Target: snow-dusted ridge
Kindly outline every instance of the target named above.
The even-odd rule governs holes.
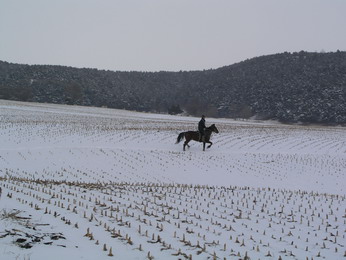
[[[179,132],[197,129],[198,118],[142,113],[102,108],[16,102],[0,100],[0,185],[2,192],[0,199],[0,254],[9,259],[61,259],[143,259],[147,258],[164,259],[203,259],[214,258],[239,259],[248,256],[252,259],[300,259],[320,257],[327,259],[341,259],[345,253],[345,232],[346,130],[341,127],[302,126],[282,125],[275,122],[241,121],[207,118],[207,125],[215,123],[221,133],[212,135],[213,146],[203,153],[200,143],[191,143],[190,149],[183,153],[181,144],[174,144]],[[113,255],[108,257],[111,246]]]

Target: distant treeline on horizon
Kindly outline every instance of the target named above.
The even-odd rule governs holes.
[[[313,53],[301,51],[293,53],[283,53],[258,57],[220,68],[200,71],[160,72],[118,72],[93,69],[46,65],[30,65],[16,64],[0,61],[0,99],[23,101],[90,106],[102,106],[114,108],[141,111],[176,114],[181,113],[197,116],[203,114],[212,117],[271,119],[289,123],[311,123],[337,125],[346,125],[346,52],[340,51],[329,53]]]

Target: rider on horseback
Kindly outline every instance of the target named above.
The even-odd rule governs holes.
[[[205,117],[203,114],[201,119],[198,124],[199,138],[200,143],[204,138],[206,125],[205,124]]]

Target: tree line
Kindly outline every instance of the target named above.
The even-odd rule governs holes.
[[[102,106],[112,108],[175,114],[183,112],[190,115],[199,116],[203,114],[214,117],[272,119],[292,123],[297,122],[327,124],[346,124],[346,52],[339,51],[331,53],[312,53],[303,51],[292,53],[283,53],[258,57],[220,68],[200,71],[158,72],[133,72],[109,71],[85,68],[79,69],[65,66],[16,64],[0,61],[0,99],[91,106]]]

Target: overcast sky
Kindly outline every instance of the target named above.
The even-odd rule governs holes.
[[[16,63],[61,65],[125,71],[198,70],[220,67],[258,56],[283,52],[306,51],[327,51],[346,50],[346,0],[200,0],[22,0],[0,0],[0,60]]]

